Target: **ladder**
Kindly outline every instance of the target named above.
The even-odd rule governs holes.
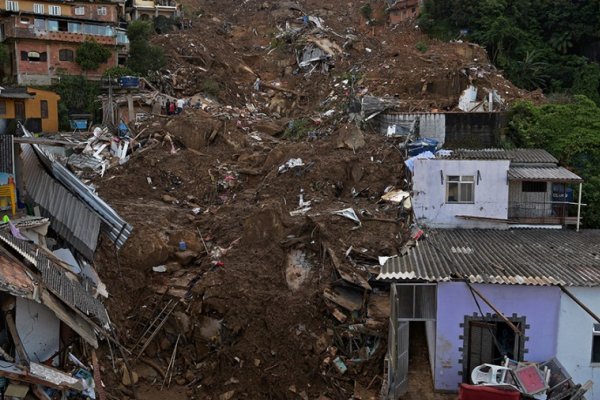
[[[170,315],[178,305],[178,301],[171,299],[167,303],[160,311],[157,315],[146,328],[141,336],[133,346],[130,351],[132,355],[135,355],[134,363],[140,357],[151,342],[162,328]]]

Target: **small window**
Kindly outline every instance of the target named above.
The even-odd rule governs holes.
[[[40,103],[40,110],[41,118],[44,119],[48,118],[48,101],[46,100],[41,100]]]
[[[71,62],[74,61],[74,54],[73,50],[69,49],[63,49],[59,50],[59,60],[62,61],[67,61]]]
[[[107,14],[107,8],[103,6],[104,7],[98,7],[97,10],[97,14],[100,16],[106,16]]]
[[[20,19],[20,23],[23,24],[28,24],[30,23],[30,19],[27,17],[21,17]]]
[[[34,3],[33,6],[33,12],[37,14],[44,14],[44,5],[42,4]]]
[[[78,7],[74,7],[74,15],[81,16],[85,15],[85,7],[83,6],[76,6]]]
[[[592,357],[591,362],[594,363],[600,363],[600,324],[593,324],[592,350]]]
[[[49,14],[52,15],[59,16],[63,13],[61,13],[61,8],[60,6],[50,5],[48,8]]]
[[[6,10],[9,11],[19,11],[19,5],[18,1],[10,0],[6,0]]]
[[[522,192],[532,192],[541,193],[539,192],[545,193],[547,190],[547,183],[545,182],[529,181],[523,181],[522,184]]]
[[[474,203],[474,176],[447,176],[447,203]]]
[[[4,100],[0,100],[0,115],[5,115],[6,113],[6,101]]]

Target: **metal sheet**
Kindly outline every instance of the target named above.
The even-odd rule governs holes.
[[[98,299],[93,297],[93,292],[94,286],[91,282],[84,279],[80,281],[76,279],[74,275],[69,274],[46,255],[44,251],[34,244],[14,238],[8,229],[0,229],[0,241],[11,247],[27,260],[32,263],[37,270],[41,273],[41,280],[50,291],[70,307],[78,310],[88,316],[93,317],[104,326],[107,326],[109,322],[108,314],[103,304]]]
[[[78,251],[88,259],[92,259],[96,248],[101,224],[101,219],[80,200],[73,195],[63,186],[48,174],[39,161],[31,145],[23,143],[21,156],[23,161],[23,183],[26,192],[40,208],[43,215],[50,218],[52,227],[56,233],[69,243]]]
[[[119,249],[123,245],[130,235],[133,229],[133,227],[120,217],[118,213],[114,210],[64,166],[57,162],[53,161],[52,157],[43,150],[43,146],[35,145],[21,145],[24,146],[32,146],[41,161],[52,175],[57,180],[74,195],[82,201],[102,219],[102,229],[115,244]],[[25,136],[32,137],[31,133],[21,125],[19,125]]]
[[[571,182],[575,183],[584,181],[579,176],[563,167],[510,167],[508,174],[509,180],[524,181],[540,181],[563,182]]]
[[[600,286],[600,230],[588,230],[581,232],[561,230],[526,229],[520,230],[434,230],[429,232],[427,238],[409,251],[407,255],[390,259],[386,262],[377,280],[442,282],[457,279],[467,279],[473,283],[582,286]]]
[[[492,160],[510,160],[515,164],[558,164],[558,160],[544,149],[515,149],[509,150],[492,148],[490,149],[482,149],[478,150],[472,149],[458,149],[453,151],[451,155],[444,156],[443,158],[450,159],[469,159]]]

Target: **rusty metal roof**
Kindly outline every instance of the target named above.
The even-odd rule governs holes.
[[[558,164],[558,160],[544,149],[513,149],[509,150],[505,149],[489,148],[491,149],[459,149],[452,151],[451,155],[442,156],[441,158],[449,159],[494,160],[510,160],[516,164]]]
[[[405,255],[389,259],[383,267],[377,279],[397,281],[417,281],[440,282],[456,279],[467,279],[473,283],[541,285],[590,286],[600,286],[600,230],[587,230],[580,232],[563,230],[527,229],[503,230],[457,230],[430,230],[425,239],[421,241]]]
[[[27,274],[25,266],[21,263],[5,255],[0,253],[0,291],[4,291],[19,297],[31,298],[33,296],[34,288],[34,282],[32,277]]]
[[[81,281],[68,273],[35,244],[13,237],[9,230],[4,227],[0,231],[0,241],[17,252],[25,259],[33,264],[36,269],[40,272],[41,280],[47,288],[67,305],[84,313],[100,322],[103,326],[107,326],[109,322],[108,313],[101,301],[93,296],[93,285],[90,281],[83,279]]]
[[[522,181],[541,181],[564,182],[583,182],[583,179],[577,175],[563,167],[511,167],[508,172],[509,180]]]

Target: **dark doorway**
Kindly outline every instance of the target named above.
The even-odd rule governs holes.
[[[15,119],[21,122],[25,120],[25,107],[24,102],[20,101],[16,101],[14,102],[15,112]]]
[[[466,329],[463,365],[464,368],[463,375],[465,382],[470,380],[471,371],[476,367],[484,363],[497,364],[502,363],[505,356],[512,360],[523,361],[524,346],[524,342],[523,338],[513,331],[509,325],[504,321],[500,319],[481,319],[471,318],[467,320],[465,325]],[[522,327],[524,323],[521,318],[513,319],[511,317],[511,322],[522,332]]]

